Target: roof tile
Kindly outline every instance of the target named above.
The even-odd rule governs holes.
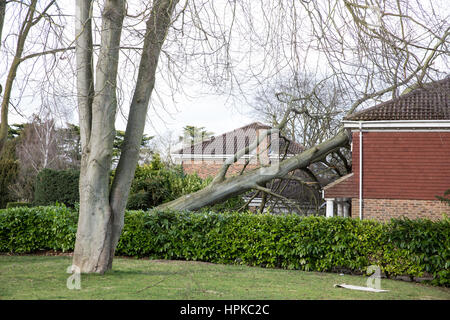
[[[344,118],[344,120],[357,121],[398,120],[450,120],[450,75],[439,81],[426,84],[406,94],[385,102],[366,109],[352,114]]]
[[[217,154],[234,154],[238,151],[246,147],[255,141],[258,130],[265,129],[270,129],[271,127],[258,122],[255,122],[231,131],[185,147],[174,152],[174,154],[201,154],[206,155]],[[304,151],[304,147],[293,141],[288,140],[283,137],[281,137],[275,141],[279,140],[279,152],[282,154],[285,148],[287,142],[289,142],[288,147],[288,153],[293,154],[297,154]]]

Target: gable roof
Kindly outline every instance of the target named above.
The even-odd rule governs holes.
[[[173,154],[177,154],[214,155],[214,154],[227,155],[233,154],[254,142],[258,134],[257,132],[262,129],[271,129],[271,127],[258,122],[254,122],[218,136],[215,136],[197,143],[182,148],[174,152]],[[288,154],[297,154],[304,151],[304,147],[297,143],[281,136],[274,141],[279,141],[279,149],[281,154],[288,144]]]
[[[441,80],[425,84],[421,87],[401,96],[366,109],[352,114],[344,118],[344,120],[353,121],[371,121],[394,120],[450,120],[450,76]]]

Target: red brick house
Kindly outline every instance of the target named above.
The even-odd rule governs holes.
[[[435,220],[441,218],[444,213],[450,216],[450,206],[437,200],[436,196],[442,196],[446,190],[450,188],[450,76],[442,80],[427,84],[402,96],[350,115],[343,120],[344,127],[352,133],[352,173],[347,175],[324,187],[323,197],[327,202],[327,216],[333,216],[336,210],[338,215],[356,217],[362,219],[373,219],[385,221],[402,216],[410,218],[429,218]]]
[[[175,164],[181,164],[185,173],[196,173],[202,178],[216,175],[222,166],[225,160],[232,156],[238,151],[252,144],[257,138],[262,130],[267,130],[272,128],[259,122],[255,122],[218,136],[212,137],[203,141],[185,146],[171,154]],[[280,135],[272,135],[263,141],[258,148],[245,155],[230,167],[226,176],[237,175],[245,168],[245,170],[251,170],[267,164],[271,161],[277,160],[281,160],[303,152],[304,148],[299,144],[293,141],[288,140]],[[320,201],[320,194],[312,195],[312,191],[303,185],[292,180],[289,184],[283,187],[281,192],[277,192],[301,206],[307,213],[316,209],[311,206],[309,197],[315,196]],[[277,202],[276,207],[272,208],[272,212],[291,211],[296,208],[288,208]],[[258,208],[262,198],[258,196],[251,201],[250,208]],[[247,198],[252,197],[249,194]]]
[[[209,138],[197,143],[187,145],[171,154],[173,159],[176,164],[181,164],[185,172],[190,173],[197,173],[201,178],[205,178],[209,176],[215,176],[222,166],[224,161],[235,154],[238,151],[252,144],[257,138],[261,131],[271,129],[271,127],[258,122],[254,122],[221,135]],[[262,142],[258,148],[245,155],[229,168],[227,175],[239,174],[245,165],[247,169],[253,169],[258,167],[262,164],[266,164],[273,159],[280,159],[286,152],[286,157],[301,153],[304,149],[301,145],[282,137],[273,136]]]

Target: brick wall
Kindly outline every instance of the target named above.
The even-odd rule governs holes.
[[[381,199],[363,199],[363,219],[370,219],[382,221],[388,221],[392,218],[399,218],[403,216],[413,219],[422,218],[427,218],[433,220],[437,220],[442,218],[442,214],[445,213],[450,217],[450,206],[440,201],[434,200],[415,200]],[[352,217],[357,218],[359,217],[359,198],[352,198]]]
[[[191,161],[187,160],[182,163],[183,168],[186,173],[197,173],[201,178],[205,178],[209,176],[214,177],[218,172],[222,166],[222,162],[221,164],[220,161],[211,161],[205,160],[201,161],[197,160],[195,161]],[[229,168],[227,172],[227,176],[230,176],[239,174],[243,167],[245,163],[238,163],[240,162],[234,164]],[[250,163],[247,166],[245,170],[247,171],[258,167],[258,165]]]
[[[450,186],[450,132],[402,132],[364,132],[362,137],[363,143],[363,197],[371,199],[405,199],[436,200],[435,195],[442,195]],[[357,193],[359,195],[359,133],[354,131],[353,136],[352,164],[353,178],[356,183]]]

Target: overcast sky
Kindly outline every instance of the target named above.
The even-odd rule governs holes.
[[[202,127],[215,134],[226,132],[247,124],[256,120],[251,113],[251,109],[248,104],[242,101],[237,102],[226,95],[213,95],[206,89],[194,81],[183,82],[183,93],[176,94],[173,100],[169,95],[160,94],[164,100],[152,104],[149,110],[145,133],[149,135],[162,135],[172,132],[174,136],[182,135],[182,128],[187,125]],[[31,86],[21,79],[21,73],[19,68],[18,76],[13,87],[12,102],[18,106],[18,112],[12,107],[10,111],[9,124],[26,122],[31,115],[40,112],[43,103],[36,88],[30,91]],[[67,121],[77,123],[78,118],[75,98],[70,101],[63,100],[58,108],[62,109],[60,114],[54,114],[55,118],[63,118]],[[74,5],[73,1],[67,1],[62,9],[64,13],[71,17],[67,17],[67,24],[65,32],[68,41],[72,41],[74,32],[72,24],[73,23]],[[37,75],[44,70],[27,60],[28,64],[22,63],[21,67],[25,74],[31,66]],[[126,126],[123,115],[118,111],[116,125],[117,129],[124,130]],[[7,20],[4,30],[4,35],[10,30],[14,30],[10,23],[17,23],[17,20]],[[4,83],[8,64],[3,60],[1,82]],[[124,113],[126,116],[130,97],[125,97],[123,103]],[[60,78],[65,78],[69,73],[64,74],[70,66],[62,66]],[[9,46],[11,52],[15,47],[15,42],[10,41]],[[157,90],[162,88],[157,74]],[[151,98],[157,100],[155,92]],[[21,95],[20,100],[14,97]],[[15,14],[11,10],[8,14]],[[60,110],[52,110],[59,113]],[[64,61],[59,62],[64,65]]]
[[[169,95],[164,95],[160,79],[157,78],[157,93],[153,92],[152,100],[157,101],[157,94],[163,97],[162,102],[152,104],[148,114],[148,121],[144,132],[149,135],[163,135],[173,131],[173,136],[179,136],[183,127],[189,125],[200,127],[217,134],[232,130],[257,120],[249,104],[256,93],[254,90],[246,90],[247,100],[242,99],[238,100],[232,99],[225,95],[214,95],[207,90],[213,90],[200,85],[199,81],[183,82],[183,92],[175,95],[174,102]],[[28,92],[33,83],[28,83],[21,77],[20,68],[14,87],[12,103],[17,105],[25,118],[21,116],[12,108],[10,114],[10,124],[26,122],[26,118],[39,111],[43,102],[39,97],[39,85],[34,91]],[[253,41],[262,42],[266,39],[259,39],[257,34],[244,32],[240,37],[234,37],[232,53],[236,54],[237,67],[236,72],[245,77],[246,64],[264,65],[273,59],[275,62],[277,57],[270,55],[271,49],[266,50],[270,56],[261,56],[256,50],[249,54],[247,45]],[[73,23],[74,15],[73,1],[61,1],[64,5],[63,12],[68,14],[65,33],[68,39],[67,47],[74,38]],[[71,100],[62,100],[58,107],[64,110],[68,121],[78,123],[76,99]],[[66,75],[74,74],[73,60],[68,59],[57,62],[61,65],[59,80],[63,82],[68,81]],[[327,63],[320,64],[319,56],[309,53],[307,55],[309,61],[304,60],[302,64],[312,68],[327,68]],[[1,84],[5,83],[6,70],[10,61],[3,58],[0,62],[1,70]],[[44,72],[43,68],[29,63],[22,63],[21,68],[33,68],[34,73],[39,75]],[[305,22],[300,18],[297,28],[303,32],[297,32],[298,39],[295,41],[300,41],[308,26],[300,25]],[[118,112],[116,125],[117,129],[125,130],[125,122],[120,112]],[[449,7],[445,0],[436,0],[436,6],[443,11],[448,11]],[[283,42],[292,40],[291,39],[279,39],[271,39],[271,45],[276,46]],[[124,114],[126,115],[130,97],[124,96],[123,101]],[[275,15],[273,24],[282,23],[286,17]],[[13,52],[15,42],[3,43],[2,50],[9,47]],[[3,39],[12,30],[11,26],[5,25],[3,32]],[[233,2],[215,0],[214,4],[229,5]],[[132,92],[133,81],[123,81],[129,84],[128,92]],[[14,100],[18,92],[24,93],[21,100]],[[126,77],[127,72],[122,72],[118,77]],[[133,65],[130,73],[135,72],[137,66]],[[281,68],[275,72],[281,71],[282,67],[275,64],[274,68]],[[262,10],[255,5],[251,10]],[[17,23],[13,18],[6,23]],[[201,65],[198,74],[203,76]],[[156,76],[162,78],[163,71]],[[264,6],[263,10],[271,10]],[[282,52],[288,55],[293,53],[287,52]],[[256,13],[254,19],[259,19]],[[28,52],[34,52],[32,47]],[[128,4],[135,3],[129,0]],[[97,37],[94,42],[99,42]],[[54,116],[61,119],[60,115]],[[72,92],[73,98],[76,94]],[[242,23],[241,28],[245,28]]]

